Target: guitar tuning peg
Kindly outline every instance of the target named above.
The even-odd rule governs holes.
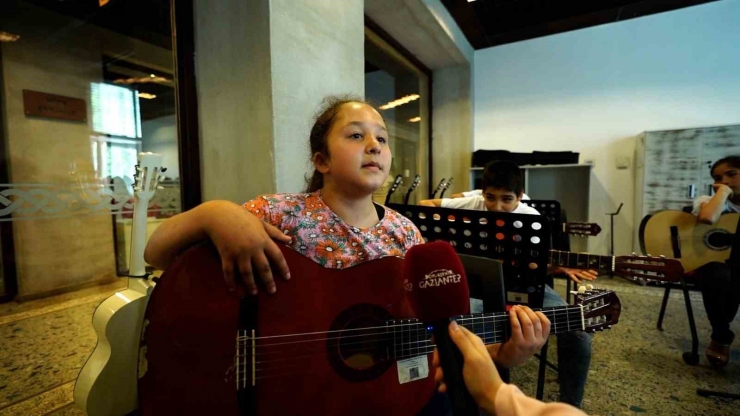
[[[666,259],[666,257],[667,256],[663,255],[658,256],[662,259]]]
[[[585,293],[587,289],[586,290],[586,286],[580,285],[578,289],[578,293],[581,294]]]
[[[586,289],[590,291],[594,289],[594,286],[591,284],[587,284],[586,287]]]
[[[158,190],[162,190],[165,188],[162,186],[157,186],[156,189]]]
[[[167,171],[167,168],[166,167],[162,167],[161,170],[162,174],[163,173]]]
[[[135,192],[136,191],[138,192],[142,191],[142,188],[138,186],[137,186],[133,188]]]

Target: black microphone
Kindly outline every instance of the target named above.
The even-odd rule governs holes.
[[[450,337],[448,328],[451,317],[469,314],[469,293],[466,276],[461,261],[451,245],[445,242],[438,241],[412,247],[406,254],[403,268],[404,276],[413,286],[409,294],[411,302],[419,319],[427,325],[432,326],[447,389],[455,416],[480,415],[479,410],[464,382],[462,373],[464,360],[461,353]]]

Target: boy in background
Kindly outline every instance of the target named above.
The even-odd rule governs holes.
[[[538,210],[521,203],[523,192],[523,176],[520,169],[515,163],[508,161],[497,161],[488,165],[483,173],[481,195],[458,198],[450,198],[423,200],[418,205],[448,208],[539,215]],[[584,332],[572,332],[558,336],[558,359],[560,390],[560,401],[577,407],[581,406],[591,359],[592,336]],[[597,276],[597,272],[592,270],[582,270],[558,267],[554,268],[550,267],[547,272],[567,274],[576,283],[594,280]],[[545,284],[544,307],[567,306],[566,302],[550,287]]]

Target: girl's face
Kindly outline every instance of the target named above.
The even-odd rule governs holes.
[[[383,185],[389,173],[392,157],[388,142],[388,134],[383,119],[375,109],[363,103],[347,103],[342,106],[328,135],[327,140],[328,155],[314,154],[314,163],[316,167],[324,176],[324,185],[334,187],[349,196],[369,196]]]
[[[716,184],[723,184],[731,188],[735,196],[740,195],[740,169],[734,167],[727,163],[723,163],[715,167],[712,172],[712,176]]]

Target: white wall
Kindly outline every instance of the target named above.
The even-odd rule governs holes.
[[[590,220],[600,222],[606,232],[609,218],[603,214],[612,211],[622,201],[625,205],[615,225],[615,253],[620,254],[632,251],[633,181],[632,162],[628,170],[616,170],[615,163],[617,156],[633,156],[635,145],[634,136],[645,130],[672,129],[740,123],[740,0],[726,0],[637,19],[476,51],[474,62],[474,149],[504,149],[517,152],[571,150],[581,153],[580,161],[593,160],[595,165],[591,188]],[[608,231],[590,241],[589,250],[600,253],[608,252]]]

